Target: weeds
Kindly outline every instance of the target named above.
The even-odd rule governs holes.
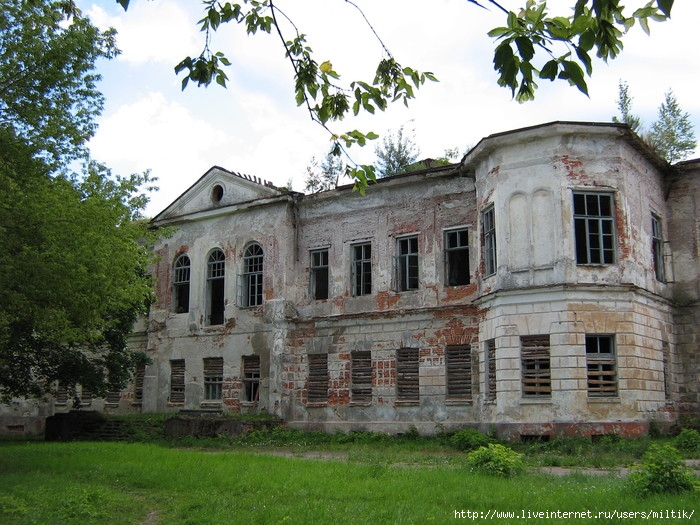
[[[676,493],[690,492],[694,490],[696,482],[691,472],[685,467],[677,450],[668,444],[661,446],[655,444],[650,446],[641,465],[630,474],[628,484],[633,493],[641,497],[647,497],[653,494]]]

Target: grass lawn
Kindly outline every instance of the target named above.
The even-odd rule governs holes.
[[[189,524],[436,524],[462,522],[525,523],[700,523],[700,498],[697,493],[638,499],[625,488],[623,480],[610,476],[586,476],[578,474],[562,477],[529,472],[507,480],[473,473],[463,466],[463,454],[414,446],[412,451],[399,454],[397,445],[372,444],[330,448],[328,454],[337,459],[313,459],[269,454],[239,445],[221,449],[184,449],[156,443],[95,443],[0,442],[0,524],[159,524],[166,525]],[[694,511],[692,519],[637,519],[551,517],[554,511],[589,511],[593,514],[603,512]],[[550,512],[550,519],[481,518],[480,514],[497,511],[529,515],[539,512]]]

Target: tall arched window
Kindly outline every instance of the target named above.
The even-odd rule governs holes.
[[[180,313],[184,313],[189,311],[190,283],[190,258],[185,254],[181,254],[175,261],[173,272],[173,307],[175,312]]]
[[[241,290],[240,305],[246,307],[261,305],[263,300],[263,248],[257,243],[249,246],[245,251],[243,261],[243,273],[240,280]]]
[[[225,256],[222,250],[216,249],[210,253],[207,262],[207,304],[208,308],[207,315],[209,325],[219,325],[224,323],[224,306]]]

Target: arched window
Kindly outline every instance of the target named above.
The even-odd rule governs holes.
[[[210,253],[207,262],[207,304],[208,308],[207,315],[209,325],[219,325],[224,323],[224,300],[225,256],[222,250],[216,249]]]
[[[239,282],[240,286],[240,305],[244,307],[249,307],[261,305],[263,300],[263,263],[264,259],[262,247],[257,243],[249,246],[245,251],[243,261],[243,273]]]
[[[190,283],[190,258],[185,254],[181,254],[175,261],[173,272],[173,307],[175,312],[180,313],[184,313],[189,311]]]

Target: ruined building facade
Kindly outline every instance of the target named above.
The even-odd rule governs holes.
[[[414,427],[422,433],[472,426],[510,438],[578,433],[640,435],[652,424],[674,424],[683,413],[696,418],[700,410],[699,255],[700,160],[668,166],[624,125],[559,122],[487,136],[461,162],[381,180],[363,195],[347,187],[311,195],[283,191],[215,166],[151,222],[166,233],[156,247],[156,301],[134,341],[153,361],[137,373],[136,385],[114,405],[115,409],[154,412],[212,409],[233,412],[265,410],[294,426],[311,429],[404,432]]]

